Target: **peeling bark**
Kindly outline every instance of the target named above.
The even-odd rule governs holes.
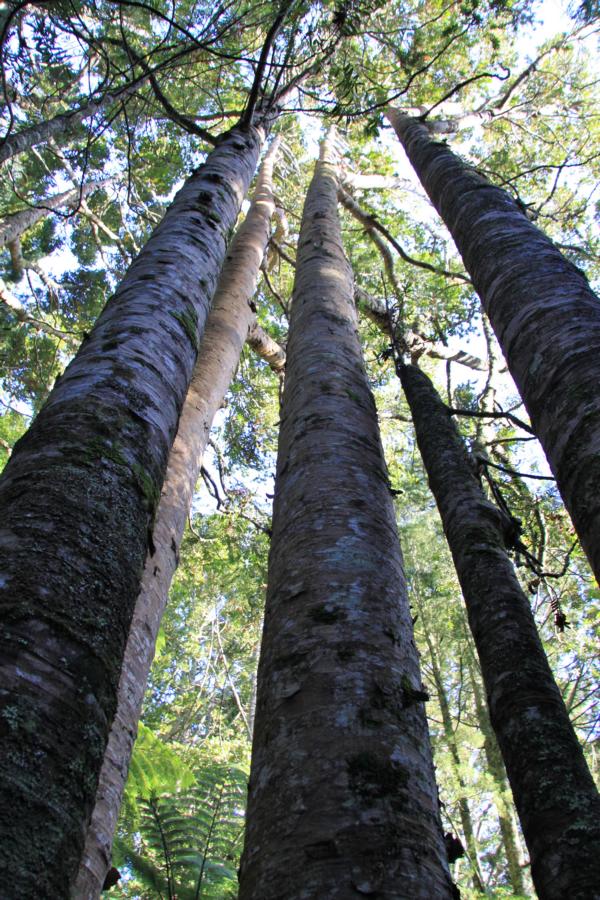
[[[418,443],[459,578],[487,692],[491,722],[501,750],[530,855],[534,885],[541,900],[591,900],[600,882],[600,799],[539,638],[529,603],[519,584],[506,549],[510,526],[507,516],[487,500],[476,477],[454,423],[428,377],[414,366],[398,365],[398,371],[413,417]]]
[[[240,870],[240,900],[376,897],[415,900],[450,898],[453,890],[446,861],[418,666],[393,507],[372,398],[359,347],[351,270],[342,249],[337,208],[337,173],[325,147],[307,195],[300,235],[280,433],[267,599],[260,663],[245,847]]]
[[[127,274],[26,435],[17,444],[0,481],[0,603],[3,625],[0,635],[0,839],[5,877],[15,897],[67,897],[81,856],[85,826],[92,809],[110,724],[116,710],[116,695],[127,634],[147,552],[155,553],[152,531],[169,452],[195,362],[198,344],[226,251],[227,241],[256,165],[264,131],[253,127],[232,129],[182,187],[165,216]]]
[[[524,401],[565,503],[596,576],[600,581],[600,373],[600,303],[583,274],[563,256],[551,241],[529,221],[520,207],[506,192],[495,186],[453,154],[447,146],[433,141],[424,126],[390,108],[387,114],[421,182],[452,235],[494,329],[510,371]]]
[[[252,203],[227,253],[227,258],[218,285],[174,442],[155,520],[153,538],[157,550],[146,558],[140,594],[136,602],[123,661],[118,693],[118,704],[103,762],[94,810],[87,833],[85,849],[72,893],[73,900],[98,900],[111,860],[111,848],[149,672],[154,655],[156,641],[172,578],[178,563],[180,546],[211,425],[234,376],[243,346],[255,316],[250,306],[269,236],[271,219],[275,206],[272,191],[272,171],[280,140],[275,139],[262,165]]]

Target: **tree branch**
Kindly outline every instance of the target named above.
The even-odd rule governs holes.
[[[448,412],[453,415],[469,417],[484,418],[488,417],[495,418],[504,418],[510,421],[516,426],[521,428],[531,435],[535,436],[535,433],[530,425],[528,425],[520,419],[509,412],[502,411],[488,412],[458,408],[448,406]]]
[[[471,284],[471,280],[465,275],[459,272],[453,272],[410,256],[402,247],[385,226],[381,224],[375,215],[364,210],[341,186],[337,192],[341,203],[365,228],[368,232],[377,231],[386,238],[403,260],[415,266],[439,275]]]

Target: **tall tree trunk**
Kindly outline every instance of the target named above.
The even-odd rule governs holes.
[[[491,322],[511,372],[527,408],[536,433],[544,449],[564,501],[598,580],[600,576],[600,356],[600,303],[583,274],[563,256],[551,241],[529,221],[521,208],[506,192],[492,184],[452,153],[448,146],[433,141],[424,125],[391,109],[387,114],[421,182],[452,235]]]
[[[48,120],[28,126],[8,136],[0,146],[0,164],[22,152],[47,142],[52,138],[63,144],[66,139],[74,135],[81,124],[103,110],[107,106],[118,101],[122,102],[138,90],[141,84],[148,79],[145,75],[119,89],[106,93],[96,100],[92,100],[75,110],[58,115]]]
[[[271,220],[275,207],[272,190],[272,171],[280,140],[275,139],[262,165],[252,203],[227,253],[227,259],[218,285],[174,442],[154,526],[155,554],[147,556],[140,594],[136,603],[124,657],[118,695],[118,706],[109,737],[99,781],[96,803],[87,833],[85,848],[72,896],[76,900],[98,899],[110,863],[112,842],[157,636],[171,581],[178,562],[179,550],[212,421],[223,400],[238,364],[242,348],[255,318],[250,304],[269,237]]]
[[[232,129],[182,187],[165,216],[123,280],[27,434],[18,442],[0,481],[0,605],[2,610],[0,696],[0,832],[5,878],[14,897],[67,897],[79,862],[112,719],[128,630],[147,552],[155,553],[152,530],[169,453],[197,354],[198,342],[225,255],[228,237],[255,168],[265,130],[252,126]]]
[[[486,688],[491,720],[505,763],[531,859],[533,881],[541,900],[589,900],[600,882],[600,799],[543,650],[527,598],[520,586],[505,548],[512,522],[487,500],[477,479],[457,429],[429,378],[415,366],[398,364],[398,371],[412,414],[420,450],[458,574]]]
[[[91,181],[83,185],[38,201],[39,205],[33,205],[29,208],[9,215],[0,221],[0,248],[4,247],[14,241],[41,219],[46,217],[55,210],[65,206],[75,210],[79,207],[80,203],[95,190],[109,184],[105,181]]]
[[[240,900],[264,900],[373,895],[414,900],[451,897],[453,889],[446,864],[416,650],[414,646],[393,507],[372,397],[361,358],[350,268],[343,252],[337,215],[337,176],[326,144],[305,202],[292,307],[278,458],[267,600],[259,673],[245,848],[240,869]]]

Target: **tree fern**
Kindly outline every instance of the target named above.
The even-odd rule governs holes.
[[[142,885],[155,891],[153,896],[181,900],[214,900],[235,897],[237,892],[236,868],[241,842],[246,789],[246,775],[238,769],[214,766],[195,773],[195,784],[188,789],[138,798],[139,834],[129,841],[121,840],[117,848],[124,865]],[[131,896],[125,883],[122,890],[122,897]]]
[[[190,788],[194,783],[196,777],[191,769],[174,749],[156,736],[149,728],[140,723],[136,742],[132,756],[123,799],[122,816],[131,832],[138,829],[141,811],[138,802],[138,798],[146,798]]]

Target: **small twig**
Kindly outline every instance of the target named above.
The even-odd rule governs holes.
[[[252,733],[245,710],[243,708],[240,697],[230,672],[228,663],[223,646],[221,638],[218,615],[216,618],[216,631],[218,644],[225,671],[226,678],[232,691],[236,705],[244,724],[249,741],[252,741]]]
[[[296,0],[288,0],[281,8],[266,36],[259,58],[253,82],[245,109],[240,121],[240,126],[247,127],[251,124],[261,88],[261,83],[266,66],[269,53],[289,12],[295,1]]]
[[[483,418],[491,417],[492,418],[505,418],[524,430],[529,434],[535,436],[535,433],[530,425],[528,425],[520,419],[509,412],[500,410],[495,412],[489,412],[459,408],[448,406],[447,409],[450,414],[468,417]]]
[[[191,516],[188,516],[188,528],[191,534],[195,537],[197,541],[203,543],[212,542],[216,540],[216,538],[207,538],[202,536],[194,527],[192,523]]]
[[[567,552],[564,561],[563,565],[560,571],[556,573],[545,571],[540,572],[540,576],[544,578],[554,578],[558,579],[564,577],[568,569],[571,555],[580,542],[577,538],[575,540]]]
[[[295,268],[296,266],[296,262],[283,248],[275,239],[274,237],[271,237],[269,243],[273,246],[280,257],[292,267]]]
[[[390,232],[378,219],[374,214],[363,209],[343,188],[339,187],[338,196],[342,204],[365,228],[369,232],[377,231],[389,242],[403,260],[412,265],[442,276],[455,280],[459,280],[471,284],[471,279],[462,273],[448,270],[415,258],[408,254]]]
[[[529,473],[522,473],[510,468],[494,463],[487,459],[480,459],[481,463],[486,466],[490,466],[505,473],[521,478],[526,478],[538,480],[553,481],[557,480],[552,476],[545,476]]]
[[[262,271],[263,277],[267,287],[282,309],[286,317],[289,318],[289,308],[281,295],[274,287],[269,277],[266,266],[263,266]]]

